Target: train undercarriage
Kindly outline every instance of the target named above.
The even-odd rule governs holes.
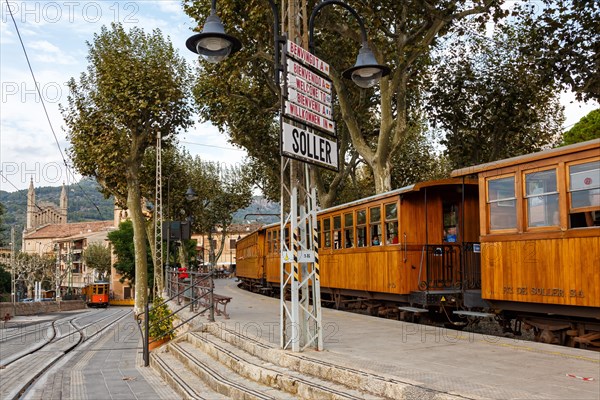
[[[538,308],[529,304],[490,304],[472,295],[465,306],[464,295],[459,289],[423,291],[414,292],[409,295],[397,295],[386,293],[367,292],[321,287],[321,298],[323,307],[409,322],[442,325],[450,329],[478,331],[478,326],[486,325],[489,331],[490,321],[495,325],[494,334],[534,340],[539,342],[600,351],[600,319],[593,316],[595,309],[583,310],[577,315],[561,315],[566,311],[559,307],[549,307],[543,304]],[[264,280],[240,279],[240,287],[246,290],[272,297],[279,297],[280,287]],[[568,313],[573,314],[572,308],[568,308]]]

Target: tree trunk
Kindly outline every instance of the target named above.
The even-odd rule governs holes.
[[[128,188],[127,205],[130,212],[130,217],[132,222],[134,235],[135,261],[135,295],[134,312],[138,314],[144,311],[144,307],[147,302],[148,276],[147,263],[147,253],[145,223],[141,205],[141,194],[137,168],[130,167],[127,184]]]
[[[375,186],[376,193],[383,193],[391,190],[391,166],[389,162],[374,161],[372,164]]]

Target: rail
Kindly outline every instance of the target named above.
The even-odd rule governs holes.
[[[158,307],[162,306],[170,301],[177,299],[177,305],[182,306],[173,311],[168,315],[156,321],[149,322],[150,305],[146,304],[144,312],[138,315],[138,324],[140,316],[144,315],[143,350],[144,365],[149,367],[149,345],[172,333],[177,329],[207,311],[210,311],[209,321],[214,322],[214,288],[213,275],[212,271],[207,273],[201,272],[187,272],[187,278],[180,279],[180,274],[177,270],[167,271],[166,278],[166,286],[168,298],[159,304],[154,306]],[[193,315],[178,324],[168,331],[163,333],[160,337],[150,339],[149,333],[151,326],[160,325],[160,324],[176,315],[187,307],[192,311]]]
[[[419,273],[419,289],[424,290],[447,289],[481,289],[481,277],[480,244],[473,242],[466,242],[462,244],[423,245]]]
[[[462,287],[464,290],[473,289],[481,289],[481,262],[480,243],[476,242],[465,242],[463,246],[462,281]]]

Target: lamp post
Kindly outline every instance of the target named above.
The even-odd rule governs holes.
[[[61,297],[60,288],[60,245],[57,243],[55,243],[54,248],[56,255],[55,277],[55,299],[58,303],[59,302]]]
[[[317,348],[322,349],[322,332],[320,310],[320,300],[318,268],[318,249],[315,243],[310,243],[305,234],[299,235],[298,229],[299,219],[303,230],[309,220],[316,238],[316,191],[310,183],[310,178],[306,178],[305,189],[308,194],[306,202],[307,206],[301,216],[297,214],[299,180],[295,176],[294,163],[285,163],[282,155],[281,173],[282,179],[282,200],[280,233],[282,238],[282,257],[280,272],[281,291],[280,310],[281,347],[284,348],[291,343],[293,351],[299,351],[300,335],[309,341],[318,343]],[[342,73],[343,78],[352,79],[360,88],[368,88],[374,86],[383,77],[390,73],[390,69],[386,66],[378,63],[369,45],[363,21],[353,8],[338,0],[328,0],[320,3],[314,8],[309,21],[310,52],[314,54],[313,30],[315,17],[322,8],[328,5],[340,5],[350,12],[358,21],[361,31],[361,47],[355,65]],[[206,60],[214,63],[219,62],[241,49],[241,42],[232,36],[226,34],[220,19],[216,15],[216,0],[212,0],[210,14],[201,33],[191,36],[186,42],[186,47],[191,51],[198,54]],[[298,259],[295,255],[293,262],[288,268],[283,260],[283,253],[285,246],[283,239],[286,228],[283,192],[290,194],[289,211],[289,228],[292,233],[291,248],[286,251],[296,254],[300,247],[311,250],[316,261],[312,261],[313,269],[308,275],[308,263],[302,263],[303,282],[298,281]],[[280,74],[284,69],[280,62],[280,48],[288,43],[286,37],[279,34],[279,15],[277,6],[273,0],[268,0],[273,12],[275,79],[276,86],[281,88],[281,102],[280,129],[284,129],[283,117],[286,113],[285,109],[287,88],[280,85]],[[283,186],[286,165],[289,165],[291,188],[287,191]],[[308,302],[309,278],[312,282],[314,307],[309,311]],[[291,308],[286,305],[285,292],[288,287],[291,291]],[[307,321],[315,324],[315,335],[309,332]],[[299,329],[307,332],[299,335],[293,329]],[[303,295],[301,299],[299,295],[300,285]],[[212,241],[209,232],[209,237],[212,251]],[[289,316],[291,324],[285,321]],[[300,302],[306,303],[300,308]]]

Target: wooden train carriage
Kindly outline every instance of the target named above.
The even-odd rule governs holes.
[[[280,224],[276,223],[265,227],[265,244],[266,248],[265,253],[265,274],[267,282],[273,285],[280,285],[280,268],[281,247],[280,243],[282,235],[280,233]],[[290,245],[289,232],[288,228],[286,228],[285,238],[288,249]]]
[[[258,282],[265,278],[264,263],[264,252],[265,248],[264,239],[265,238],[260,229],[240,239],[236,244],[236,277],[244,278]]]
[[[89,307],[107,307],[109,303],[110,286],[108,282],[97,282],[88,285],[82,289],[82,294],[85,294],[86,302]]]
[[[479,269],[475,267],[467,268],[463,264],[466,259],[463,253],[466,244],[478,241],[478,225],[477,188],[475,180],[448,179],[421,183],[321,211],[318,216],[320,237],[321,287],[336,292],[377,299],[404,301],[426,305],[432,297],[427,295],[436,292],[442,297],[445,291],[451,290],[458,295],[463,281],[467,279],[463,272]],[[424,294],[415,298],[409,296],[419,293]]]
[[[452,176],[458,177],[478,174],[479,180],[482,295],[493,307],[508,310],[550,313],[570,316],[600,318],[600,139],[453,171]]]

